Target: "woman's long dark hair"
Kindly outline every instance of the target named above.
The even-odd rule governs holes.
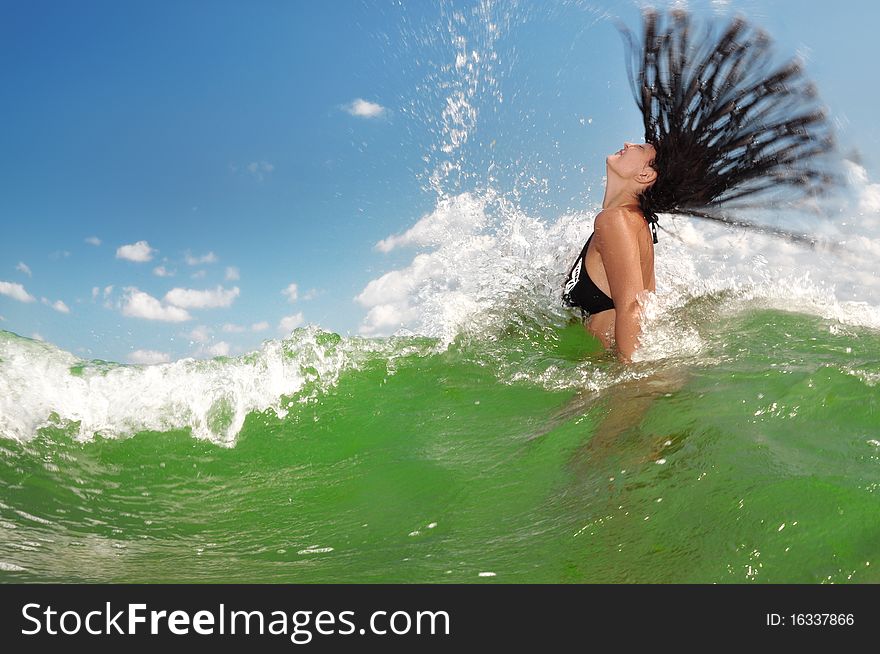
[[[658,213],[684,214],[745,226],[756,226],[723,214],[727,210],[753,206],[767,207],[822,194],[838,180],[826,170],[826,155],[833,147],[833,137],[825,112],[820,108],[815,87],[804,78],[801,64],[796,61],[771,69],[769,37],[736,17],[723,30],[695,29],[688,13],[674,9],[665,21],[654,9],[644,12],[644,35],[640,45],[625,26],[619,26],[627,45],[627,71],[637,104],[644,118],[645,138],[656,150],[654,166],[658,173],[657,181],[639,197],[642,211],[655,230]],[[790,236],[800,236],[783,230],[765,229]]]

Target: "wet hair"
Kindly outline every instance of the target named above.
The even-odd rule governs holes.
[[[628,77],[644,123],[645,140],[657,150],[653,165],[658,174],[655,182],[639,196],[640,206],[656,237],[657,213],[683,214],[744,226],[756,225],[730,217],[728,210],[752,206],[771,207],[823,194],[839,181],[827,169],[827,155],[834,147],[831,128],[813,85],[804,76],[799,60],[771,69],[770,39],[738,16],[720,31],[709,25],[696,29],[688,12],[674,9],[666,19],[651,8],[643,14],[643,40],[639,44],[625,25],[618,25],[626,43]],[[783,230],[763,230],[786,234]]]

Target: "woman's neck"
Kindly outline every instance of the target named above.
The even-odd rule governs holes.
[[[605,209],[624,206],[639,205],[639,201],[637,193],[622,179],[609,173],[607,177],[605,192],[601,208]]]

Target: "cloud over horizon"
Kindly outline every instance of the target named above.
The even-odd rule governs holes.
[[[298,327],[302,325],[304,321],[304,317],[302,312],[289,316],[283,317],[279,323],[278,328],[282,333],[288,334]]]
[[[230,344],[224,341],[220,341],[207,346],[202,346],[197,349],[196,356],[200,356],[207,355],[211,357],[228,356],[230,352],[231,348]]]
[[[128,363],[143,365],[149,365],[170,362],[170,356],[166,353],[152,350],[141,349],[131,352],[127,357]]]
[[[166,303],[185,309],[225,308],[230,306],[240,293],[240,289],[236,286],[231,289],[226,289],[218,285],[214,290],[208,289],[203,290],[179,288],[175,288],[167,292],[164,298]]]
[[[156,298],[134,287],[126,287],[122,310],[123,315],[151,320],[170,322],[183,322],[193,319],[185,309],[175,306],[164,305]]]
[[[208,342],[211,338],[211,331],[206,325],[200,325],[195,327],[189,332],[184,335],[192,341],[199,343],[203,343]]]

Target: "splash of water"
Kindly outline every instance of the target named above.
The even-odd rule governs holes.
[[[522,312],[541,324],[559,324],[571,316],[558,305],[562,278],[588,235],[596,206],[580,211],[561,210],[547,219],[527,210],[528,196],[564,182],[549,175],[517,177],[510,187],[498,178],[499,168],[522,169],[520,158],[506,163],[497,156],[482,122],[497,112],[507,96],[518,97],[523,89],[511,87],[507,73],[519,57],[516,29],[539,19],[522,6],[482,2],[469,14],[456,9],[446,12],[447,56],[430,75],[429,98],[435,99],[433,112],[422,98],[417,105],[426,116],[439,116],[428,158],[430,187],[438,196],[435,208],[402,233],[388,236],[375,246],[382,253],[410,247],[416,251],[409,263],[369,282],[356,299],[368,311],[359,331],[364,334],[421,333],[450,344],[462,331],[490,338]],[[645,305],[644,339],[639,358],[651,360],[668,356],[697,356],[706,345],[683,309],[697,297],[730,296],[724,311],[766,306],[818,315],[845,323],[877,327],[880,284],[871,262],[880,254],[880,185],[870,182],[864,168],[847,161],[852,201],[838,203],[839,219],[818,223],[806,210],[787,217],[827,241],[845,246],[832,251],[814,250],[781,239],[684,218],[663,217],[673,234],[666,234],[656,249],[657,294]],[[606,14],[592,12],[596,22],[585,20],[592,8],[582,3],[575,7],[584,24],[606,26]],[[516,118],[522,131],[529,130],[532,113],[525,104]],[[481,149],[465,147],[482,128]],[[588,157],[604,161],[604,154],[593,151]],[[573,166],[562,163],[560,177]],[[555,19],[572,19],[572,13]],[[762,216],[772,223],[776,216]]]
[[[206,360],[183,359],[172,363],[142,366],[87,362],[48,343],[24,338],[0,331],[0,434],[20,440],[30,440],[41,427],[55,425],[67,428],[83,441],[95,436],[116,437],[142,432],[189,428],[194,436],[228,446],[233,444],[249,413],[271,410],[281,419],[296,402],[305,402],[336,383],[341,373],[375,357],[392,365],[395,358],[417,351],[431,351],[430,343],[410,340],[404,346],[392,340],[344,339],[314,327],[299,329],[285,340],[267,340],[259,351],[241,357]]]
[[[50,345],[2,333],[0,348],[0,434],[26,440],[51,421],[69,425],[80,438],[119,436],[145,430],[190,429],[194,436],[230,446],[250,413],[271,410],[283,417],[291,401],[303,401],[337,383],[340,374],[373,356],[391,365],[403,352],[432,353],[463,336],[488,344],[500,338],[513,322],[553,331],[575,316],[559,302],[564,275],[589,233],[596,206],[576,211],[560,210],[549,218],[527,210],[529,196],[558,182],[525,167],[520,157],[505,163],[490,145],[489,133],[477,138],[483,122],[506,102],[504,69],[515,65],[516,51],[502,49],[503,38],[531,18],[526,8],[484,0],[467,12],[441,4],[445,29],[422,38],[443,55],[403,113],[428,124],[436,140],[426,148],[426,190],[437,195],[435,208],[402,233],[390,235],[376,245],[382,254],[407,248],[415,252],[408,263],[369,282],[356,299],[368,311],[360,331],[365,337],[421,334],[437,341],[342,339],[313,328],[298,331],[283,341],[267,341],[259,351],[235,359],[190,360],[148,367],[89,363]],[[700,328],[708,310],[714,316],[766,307],[821,316],[841,326],[880,327],[880,282],[872,265],[880,251],[880,188],[859,165],[848,163],[853,201],[840,209],[840,219],[816,228],[827,241],[844,242],[848,249],[831,252],[814,251],[768,236],[677,218],[660,218],[674,234],[664,234],[656,250],[657,293],[645,304],[642,346],[636,358],[648,363],[669,360],[702,361],[713,337]],[[574,366],[498,367],[500,381],[534,383],[550,388],[603,389],[639,372],[609,371],[586,361]],[[506,187],[500,172],[507,167],[516,183]],[[522,127],[527,129],[532,114],[522,111]],[[560,175],[583,162],[561,164]],[[587,155],[601,161],[601,152]]]

